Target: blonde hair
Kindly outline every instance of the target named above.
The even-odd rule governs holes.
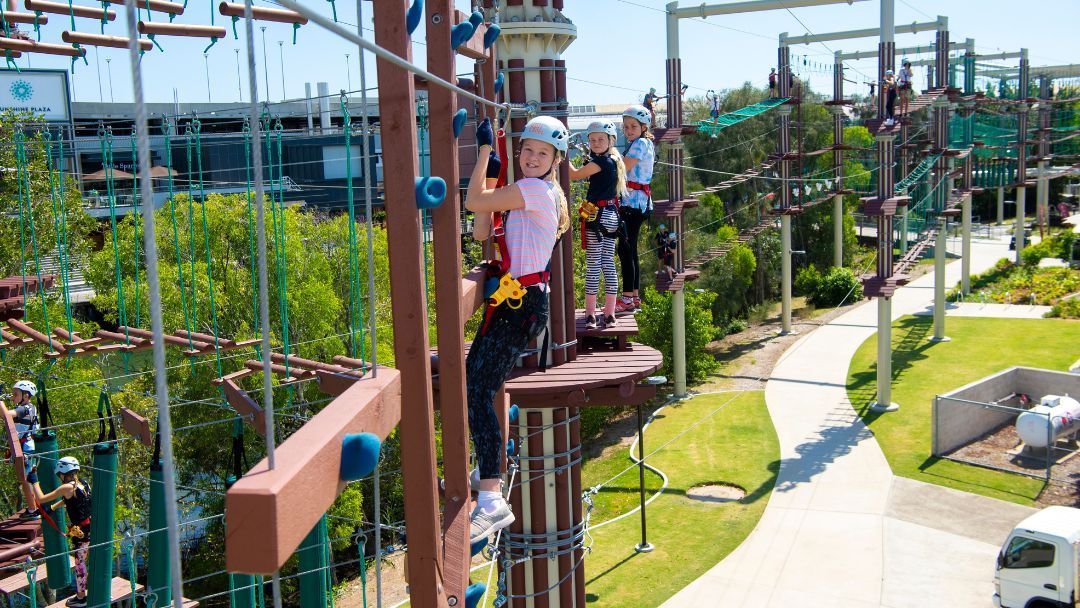
[[[609,135],[610,146],[607,153],[615,162],[617,170],[617,180],[616,191],[618,196],[625,197],[628,195],[627,185],[626,168],[623,158],[616,146],[616,139]]]
[[[563,157],[563,153],[557,150],[556,151],[555,159],[550,170],[549,170],[546,178],[554,187],[553,189],[556,194],[556,198],[559,209],[558,212],[559,217],[556,238],[560,237],[570,229],[570,222],[567,199],[564,191],[559,181],[557,167]]]
[[[647,124],[640,121],[638,121],[641,126],[642,130],[642,134],[639,138],[645,138],[651,141],[654,141],[654,137],[650,129],[650,125]]]

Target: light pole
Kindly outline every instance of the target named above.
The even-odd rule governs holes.
[[[350,53],[345,53],[346,63],[347,85],[349,91],[352,91],[351,78],[351,74]]]
[[[111,102],[115,103],[112,80],[111,69],[111,58],[106,58],[108,76],[109,78],[110,98]]]
[[[262,33],[262,46],[263,54],[264,76],[264,80],[266,87],[266,100],[269,101],[269,84],[268,69],[265,32],[266,32],[267,26],[261,26],[260,29]]]
[[[212,102],[210,81],[208,63],[208,53],[204,52],[203,54],[204,58],[204,64],[206,77],[208,97],[208,102]]]
[[[234,51],[236,59],[237,70],[238,84],[239,101],[243,103],[243,94],[241,80],[241,71],[240,60],[239,55],[240,51],[237,47]]]
[[[282,101],[284,102],[286,98],[285,89],[284,59],[283,58],[283,49],[284,41],[278,41],[279,47],[279,59],[281,71],[282,89]]]
[[[95,61],[97,73],[98,86],[99,90],[99,102],[103,102],[103,91],[101,75],[100,66],[100,54],[95,53]]]

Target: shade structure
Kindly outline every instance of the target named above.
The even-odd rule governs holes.
[[[179,173],[174,169],[162,166],[152,166],[149,171],[149,176],[152,178],[159,178],[179,175]]]
[[[82,176],[82,181],[106,181],[108,177],[106,169],[102,169]],[[117,169],[112,169],[111,172],[112,179],[117,180],[130,180],[134,178],[133,174]],[[152,171],[150,175],[154,175]]]

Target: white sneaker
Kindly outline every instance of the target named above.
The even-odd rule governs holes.
[[[474,509],[471,516],[470,543],[474,543],[493,534],[513,524],[516,519],[505,500],[500,500],[495,503],[493,510],[484,510],[478,505]]]
[[[891,118],[885,121],[885,126],[890,126],[888,127],[894,126],[895,122],[893,118],[892,120]]]

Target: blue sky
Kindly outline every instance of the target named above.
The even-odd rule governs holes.
[[[571,104],[626,103],[638,100],[648,86],[664,87],[665,31],[664,0],[566,0],[566,14],[578,27],[579,39],[566,51]],[[684,81],[691,86],[690,95],[702,95],[705,90],[735,87],[748,80],[762,85],[770,67],[776,63],[777,34],[785,31],[793,35],[872,27],[878,24],[879,2],[875,0],[856,3],[782,11],[682,21],[681,30]],[[928,21],[940,13],[949,16],[952,41],[975,37],[978,52],[1011,51],[1027,46],[1033,65],[1080,63],[1080,47],[1076,42],[1076,24],[1080,22],[1080,0],[1037,0],[1026,3],[1003,0],[896,0],[896,23]],[[300,29],[296,46],[291,44],[292,26],[270,23],[265,33],[270,100],[282,99],[282,58],[285,76],[285,94],[291,98],[302,96],[305,82],[328,81],[331,91],[360,86],[357,49],[310,24]],[[152,101],[171,101],[175,86],[183,103],[208,101],[203,49],[209,40],[158,37],[166,52],[147,52],[143,64],[147,98]],[[87,57],[89,65],[78,62],[73,79],[76,101],[98,101],[111,99],[107,59],[111,59],[113,93],[117,102],[132,101],[127,50],[90,48]],[[243,40],[233,40],[229,19],[216,14],[215,21],[231,31],[209,51],[210,96],[214,102],[238,102],[236,49],[240,49],[243,96],[247,99],[247,76]],[[813,71],[813,62],[832,63],[832,52],[876,49],[876,39],[796,46],[792,52],[809,62],[803,73],[818,90],[831,90],[830,75]],[[177,22],[208,24],[215,0],[190,0],[187,11]],[[71,24],[66,16],[50,15],[50,23],[42,28],[42,42],[60,42],[60,33]],[[62,68],[71,65],[64,57],[36,56],[19,60],[19,66]],[[263,35],[255,30],[260,98],[265,98],[267,85],[262,64]],[[875,71],[873,60],[850,63],[848,76],[859,81]],[[897,36],[898,46],[928,45],[933,39],[933,32]],[[119,17],[105,28],[105,34],[126,35],[122,4],[113,6]],[[355,2],[337,0],[340,19],[355,24]],[[95,20],[76,19],[78,31],[101,32]],[[374,63],[369,54],[368,87],[375,86]],[[422,66],[425,47],[414,43],[414,53]],[[329,14],[330,4],[321,0],[307,0]],[[366,27],[370,28],[371,2],[364,2]],[[916,85],[926,82],[921,69],[916,70]],[[470,2],[458,1],[459,9],[467,10]],[[422,29],[413,36],[415,41],[423,41]],[[83,4],[97,5],[93,0],[77,0]],[[683,0],[682,5],[691,6],[699,3]]]

